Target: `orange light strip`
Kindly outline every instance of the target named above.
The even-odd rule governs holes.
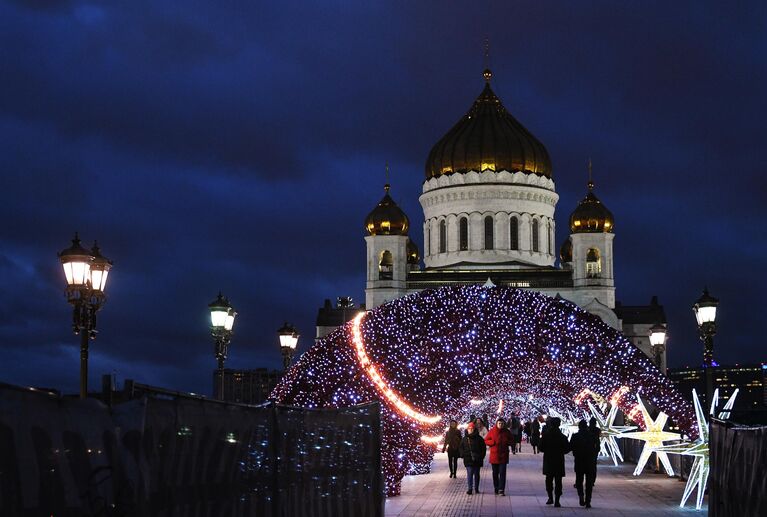
[[[425,415],[417,411],[405,402],[391,389],[386,381],[380,374],[375,366],[370,360],[366,352],[360,329],[361,321],[366,313],[360,313],[355,317],[351,328],[353,341],[359,362],[362,368],[384,397],[401,413],[419,422],[427,424],[433,424],[441,421],[441,416],[431,416]]]
[[[423,435],[422,434],[421,439],[423,442],[432,444],[437,445],[442,441],[443,437],[442,435],[437,435],[431,436],[427,435]]]

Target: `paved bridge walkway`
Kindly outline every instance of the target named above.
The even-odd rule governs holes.
[[[685,509],[678,508],[685,484],[677,479],[647,471],[640,477],[632,476],[634,464],[624,464],[616,467],[601,458],[591,509],[579,507],[572,466],[572,455],[567,455],[567,475],[564,479],[564,490],[561,509],[545,505],[546,496],[541,468],[542,455],[534,455],[528,451],[511,457],[508,469],[506,497],[494,496],[490,466],[486,465],[481,471],[480,495],[466,495],[466,472],[459,460],[458,479],[449,479],[446,454],[436,454],[431,474],[419,476],[407,476],[402,482],[402,495],[386,500],[386,516],[394,517],[449,516],[465,517],[504,516],[626,516],[647,517],[676,515],[701,516],[707,515],[706,497],[702,511],[696,511],[689,500]],[[522,449],[531,451],[525,443]]]

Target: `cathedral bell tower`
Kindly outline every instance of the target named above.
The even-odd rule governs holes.
[[[410,268],[419,266],[418,248],[408,238],[409,221],[406,215],[389,196],[390,184],[384,185],[385,195],[364,221],[368,234],[365,239],[367,245],[366,308],[372,309],[394,299],[404,296],[407,292],[407,273]]]
[[[584,303],[588,299],[596,299],[599,303],[612,309],[615,307],[615,287],[613,269],[614,218],[612,214],[594,194],[594,182],[589,180],[587,194],[570,216],[570,244],[565,243],[562,250],[563,267],[571,267],[573,274],[573,283]]]

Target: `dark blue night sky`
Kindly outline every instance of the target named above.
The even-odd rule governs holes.
[[[301,351],[313,341],[315,312],[325,299],[347,294],[363,301],[365,254],[363,219],[382,195],[385,162],[392,164],[392,195],[408,214],[422,250],[420,190],[430,147],[464,114],[483,87],[483,39],[490,37],[494,88],[509,111],[548,147],[560,200],[557,209],[557,242],[566,238],[567,216],[586,192],[586,160],[593,158],[596,192],[616,217],[615,262],[617,298],[625,304],[645,304],[657,294],[670,318],[669,365],[700,364],[702,352],[691,307],[705,284],[721,301],[715,356],[722,363],[765,361],[762,313],[765,294],[767,191],[765,150],[767,143],[767,4],[763,2],[394,2],[129,2],[95,3],[40,0],[0,2],[0,148],[2,183],[0,246],[0,381],[77,391],[78,339],[70,333],[70,310],[63,293],[63,277],[56,255],[77,231],[115,261],[96,341],[91,345],[91,387],[102,372],[177,389],[209,393],[214,359],[206,306],[221,288],[239,311],[227,367],[280,366],[276,329],[287,319],[302,331]]]

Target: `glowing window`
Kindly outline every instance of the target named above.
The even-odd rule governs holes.
[[[391,280],[393,277],[393,261],[391,252],[387,250],[382,252],[381,257],[379,263],[379,280]]]
[[[587,252],[586,261],[586,274],[587,278],[598,278],[601,274],[601,259],[600,254],[598,249],[594,248],[589,248]]]

